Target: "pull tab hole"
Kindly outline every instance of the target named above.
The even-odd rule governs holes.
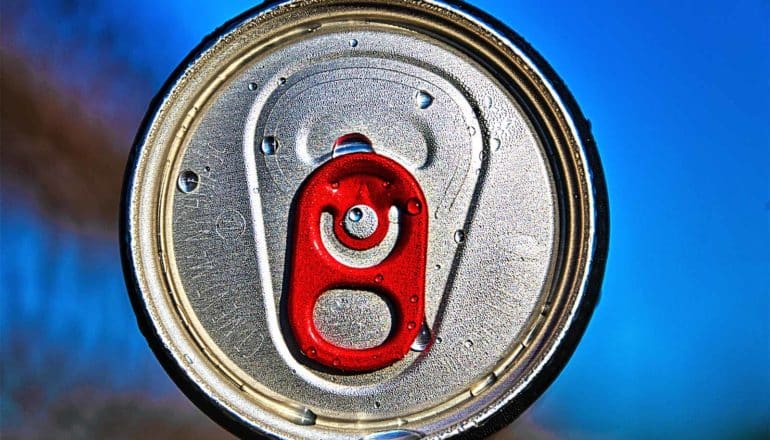
[[[393,307],[390,301],[383,296],[370,291],[339,289],[334,289],[323,293],[315,304],[313,312],[313,321],[321,336],[327,341],[339,347],[349,349],[363,349],[372,348],[382,345],[390,335],[394,316]]]

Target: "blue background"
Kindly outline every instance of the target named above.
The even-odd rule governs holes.
[[[602,300],[581,345],[561,376],[527,414],[496,438],[572,439],[725,438],[770,438],[770,3],[766,0],[723,2],[510,2],[477,0],[472,2],[520,33],[554,66],[591,120],[609,187],[612,235]],[[138,330],[123,285],[116,240],[117,200],[125,157],[148,102],[172,70],[198,42],[220,24],[254,4],[247,2],[172,1],[98,2],[47,1],[23,3],[8,0],[0,6],[2,143],[0,161],[0,290],[0,428],[6,436],[93,437],[221,438],[227,435],[187,402],[158,366]]]

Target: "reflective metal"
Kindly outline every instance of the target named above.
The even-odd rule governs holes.
[[[123,252],[129,286],[142,328],[161,361],[189,396],[236,433],[258,433],[290,438],[336,439],[445,437],[472,432],[489,432],[512,420],[552,381],[573,350],[596,303],[606,252],[607,217],[604,184],[588,126],[567,91],[536,53],[512,33],[479,12],[441,2],[408,0],[301,0],[266,5],[242,15],[205,42],[172,77],[149,114],[133,152],[124,194]],[[290,206],[300,184],[319,165],[332,158],[337,139],[351,133],[365,134],[375,152],[397,160],[417,178],[426,196],[430,216],[425,325],[407,358],[387,368],[369,374],[340,374],[306,364],[293,342],[282,311]],[[329,340],[346,348],[378,346],[390,332],[391,316],[387,302],[375,294],[340,289],[324,294],[314,310],[315,324]],[[355,267],[370,267],[388,255],[399,232],[397,209],[384,244],[361,256],[335,240],[330,221],[321,225],[325,244],[340,262]],[[349,231],[366,235],[369,219],[363,206],[361,223],[351,220]]]

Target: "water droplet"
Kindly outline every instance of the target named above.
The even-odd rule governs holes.
[[[420,213],[422,209],[421,203],[416,198],[412,198],[407,201],[407,205],[406,209],[408,213],[412,215],[416,215]]]
[[[425,434],[416,431],[404,430],[392,430],[390,431],[376,432],[361,438],[361,440],[416,440],[426,438]],[[398,426],[402,426],[405,422],[402,418],[397,421]]]
[[[379,275],[376,275],[374,281],[379,284],[380,283],[384,280],[384,278],[381,274],[377,274]]]
[[[494,139],[491,139],[490,144],[491,148],[495,151],[497,151],[499,150],[501,146],[501,142],[500,139],[496,138],[492,138]]]
[[[194,172],[190,170],[186,170],[179,174],[178,183],[178,188],[184,193],[189,193],[194,191],[198,187],[199,183],[199,176]]]
[[[454,234],[454,239],[457,244],[464,242],[465,238],[465,234],[463,230],[457,230]]]
[[[469,349],[473,346],[473,341],[469,339],[464,342],[464,346]]]
[[[414,295],[410,297],[410,302],[413,303],[417,303],[419,301],[419,297],[416,295]]]
[[[312,411],[309,408],[303,407],[292,410],[295,416],[289,419],[293,423],[301,425],[306,426],[314,425],[316,423],[317,415]]]
[[[204,169],[206,172],[210,172],[211,170],[212,169],[208,166],[205,166]]]
[[[493,372],[471,386],[470,389],[471,395],[475,397],[478,396],[486,390],[491,386],[497,381],[497,377]]]
[[[436,270],[439,270],[443,267],[439,264],[436,264],[435,267]]]
[[[416,327],[416,323],[412,321],[409,321],[407,325],[407,329],[412,330]]]
[[[432,333],[426,322],[423,323],[418,334],[410,348],[414,351],[421,352],[425,350],[430,344],[432,337]]]
[[[287,81],[286,78],[283,77],[279,78],[279,82],[278,80],[279,85],[283,85],[286,84]]]
[[[443,342],[443,338],[439,336],[439,337],[436,338],[436,342],[439,343]]]
[[[357,39],[351,39],[349,42],[350,47],[354,47],[353,48],[357,47],[359,43]]]
[[[493,103],[492,98],[488,96],[487,95],[484,99],[484,106],[489,109],[490,108],[492,107]]]
[[[340,185],[339,182],[335,181],[331,183],[331,185],[332,189],[338,189]]]
[[[308,356],[310,357],[314,357],[317,355],[317,351],[314,347],[310,347],[307,351]]]
[[[416,93],[415,99],[417,106],[421,109],[426,109],[431,106],[434,100],[433,96],[426,91],[421,90]]]
[[[472,126],[469,126],[468,129],[470,135],[473,136],[476,134],[476,128]]]
[[[254,91],[258,88],[258,84],[254,82],[252,82],[248,84],[248,88],[250,91]]]
[[[335,358],[333,361],[333,365],[335,366],[339,366],[340,364],[340,360],[339,358]]]
[[[186,363],[191,364],[193,363],[193,360],[189,354],[184,354],[184,358]]]
[[[356,207],[354,207],[349,211],[348,216],[349,219],[354,222],[359,222],[363,217],[363,212],[360,208]]]
[[[362,134],[358,133],[351,133],[339,137],[334,143],[332,147],[332,157],[335,158],[344,154],[367,152],[373,152],[372,142],[369,138]]]
[[[271,155],[275,154],[278,148],[278,142],[275,137],[271,136],[267,136],[263,138],[261,145],[261,152],[265,155]]]
[[[377,401],[374,403],[374,407],[378,409],[381,407],[381,403]]]

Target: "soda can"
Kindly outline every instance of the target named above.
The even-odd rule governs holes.
[[[137,136],[124,181],[121,242],[127,284],[141,330],[164,368],[191,400],[230,431],[243,437],[334,439],[482,438],[511,422],[545,390],[571,357],[597,302],[608,248],[608,210],[605,183],[589,124],[559,77],[523,39],[490,16],[460,2],[403,0],[295,0],[263,4],[228,22],[200,44],[175,71],[154,100]]]

